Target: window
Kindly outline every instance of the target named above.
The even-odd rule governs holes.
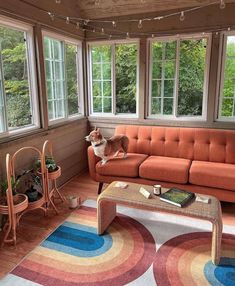
[[[26,129],[38,127],[37,99],[35,87],[35,68],[33,60],[34,59],[32,43],[32,27],[17,22],[13,22],[5,18],[1,17],[0,20],[0,135],[5,136],[11,133],[17,132],[21,132]]]
[[[90,54],[90,74],[91,112],[92,114],[113,115],[135,115],[137,112],[137,102],[136,98],[137,90],[137,79],[138,45],[136,42],[120,43],[116,42],[116,43],[105,44],[101,43],[97,44],[90,44],[89,48]]]
[[[224,35],[224,47],[223,58],[221,78],[221,84],[219,114],[219,119],[224,120],[228,120],[235,121],[235,33],[232,34],[230,33]]]
[[[49,121],[52,122],[63,121],[72,117],[80,115],[83,113],[82,104],[82,90],[80,85],[81,81],[80,79],[81,75],[80,69],[81,67],[81,47],[80,43],[72,42],[50,35],[45,34],[44,39],[44,45],[45,63],[46,75],[47,91],[48,111]]]
[[[150,97],[149,112],[150,116],[158,117],[177,118],[192,117],[205,118],[206,114],[207,80],[209,63],[210,39],[209,34],[204,36],[162,38],[150,41]]]

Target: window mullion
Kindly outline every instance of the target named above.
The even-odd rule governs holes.
[[[180,62],[180,39],[177,39],[176,52],[176,59],[175,63],[176,65],[175,80],[174,97],[174,117],[178,117],[178,103],[179,85],[179,80]]]
[[[63,73],[64,71],[63,78],[63,82],[64,96],[65,118],[68,118],[68,93],[67,72],[66,73],[67,67],[67,60],[65,54],[66,56],[66,44],[65,42],[61,42],[62,46],[63,46],[62,51],[62,57]]]
[[[161,115],[163,115],[164,111],[164,96],[165,80],[165,65],[166,59],[165,61],[166,55],[166,45],[164,42],[164,47],[162,53],[162,67],[161,84]]]
[[[8,132],[8,125],[7,112],[6,107],[7,109],[6,102],[6,97],[4,81],[3,63],[2,57],[2,53],[1,42],[0,45],[0,75],[1,79],[2,93],[3,107],[2,105],[3,113],[3,118],[4,122],[3,127],[3,131]]]
[[[111,63],[112,71],[111,76],[112,92],[112,112],[115,116],[116,114],[116,69],[115,65],[116,59],[115,61],[116,47],[114,43],[112,46],[112,59]]]

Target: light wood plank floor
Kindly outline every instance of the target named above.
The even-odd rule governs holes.
[[[58,216],[51,210],[46,218],[41,211],[33,212],[22,218],[20,225],[17,232],[17,244],[16,248],[12,246],[4,246],[4,248],[0,250],[0,278],[1,278],[13,269],[17,264],[58,226],[68,217],[71,212],[67,204],[59,204],[58,208],[60,212]],[[74,178],[64,186],[61,191],[66,196],[75,195],[81,197],[82,201],[88,198],[97,199],[97,186],[99,185],[91,180],[88,173],[86,173]],[[235,224],[235,204],[225,203],[222,204],[223,214],[223,220],[225,224]],[[1,239],[1,232],[0,237]]]

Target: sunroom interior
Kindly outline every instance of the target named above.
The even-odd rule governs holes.
[[[213,194],[197,186],[191,191],[213,195],[221,201],[223,223],[234,228],[231,233],[231,245],[233,253],[230,272],[234,274],[235,264],[235,225],[234,221],[235,185],[235,19],[235,0],[194,0],[190,1],[178,0],[83,0],[0,0],[0,160],[1,198],[5,194],[3,190],[8,176],[16,176],[29,169],[43,152],[46,141],[50,145],[53,158],[61,169],[57,184],[64,201],[54,208],[52,203],[46,216],[39,209],[23,215],[18,228],[16,246],[5,242],[0,250],[1,266],[0,271],[1,277],[5,277],[27,255],[56,229],[73,211],[68,205],[68,197],[80,197],[79,205],[87,199],[97,200],[98,187],[104,189],[114,180],[122,178],[118,169],[122,169],[122,161],[112,170],[111,161],[106,163],[100,173],[91,173],[92,163],[87,151],[89,144],[84,138],[93,130],[98,130],[106,139],[118,134],[119,130],[125,130],[127,136],[136,132],[142,141],[143,128],[162,128],[169,130],[188,130],[194,135],[202,130],[210,140],[217,140],[218,145],[226,145],[224,149],[209,147],[208,158],[204,161],[211,161],[219,164],[228,163],[229,169],[220,176],[229,176],[229,183],[224,185],[223,177],[216,179],[220,169],[213,169],[214,174],[204,181],[215,181],[219,190]],[[149,185],[159,182],[166,187],[172,187],[176,183],[183,185],[180,179],[164,185],[164,176],[158,180],[148,176]],[[25,149],[19,155],[15,163],[9,167],[6,160],[7,154],[16,159],[13,155],[26,146],[34,149]],[[203,145],[200,150],[194,146],[193,156],[200,159],[207,147]],[[6,214],[1,215],[0,236],[4,240],[4,225],[7,221]],[[125,285],[132,281],[133,285],[142,285],[133,280],[116,280],[117,285]],[[37,281],[41,285],[63,285],[45,281],[28,278],[32,283]],[[0,280],[0,285],[27,285],[25,284],[11,284],[9,276],[6,280]],[[123,175],[123,182],[134,182],[133,176]],[[145,154],[147,147],[136,144],[139,153]],[[148,285],[171,285],[156,279],[155,284],[150,281]],[[108,285],[102,279],[100,283],[91,285]],[[212,184],[205,182],[205,186],[215,188]],[[42,153],[34,155],[35,148]],[[131,168],[127,166],[125,172],[129,172]],[[80,285],[78,280],[77,284],[62,284],[65,285]],[[181,283],[173,285],[191,285]],[[109,174],[110,178],[102,181]],[[130,141],[131,149],[134,143]],[[188,151],[183,150],[188,157]]]

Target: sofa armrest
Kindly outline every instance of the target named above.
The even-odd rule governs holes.
[[[88,159],[89,173],[92,179],[96,181],[96,166],[97,162],[98,162],[102,159],[98,157],[94,154],[94,151],[92,147],[93,146],[89,146],[87,150],[88,155]]]

